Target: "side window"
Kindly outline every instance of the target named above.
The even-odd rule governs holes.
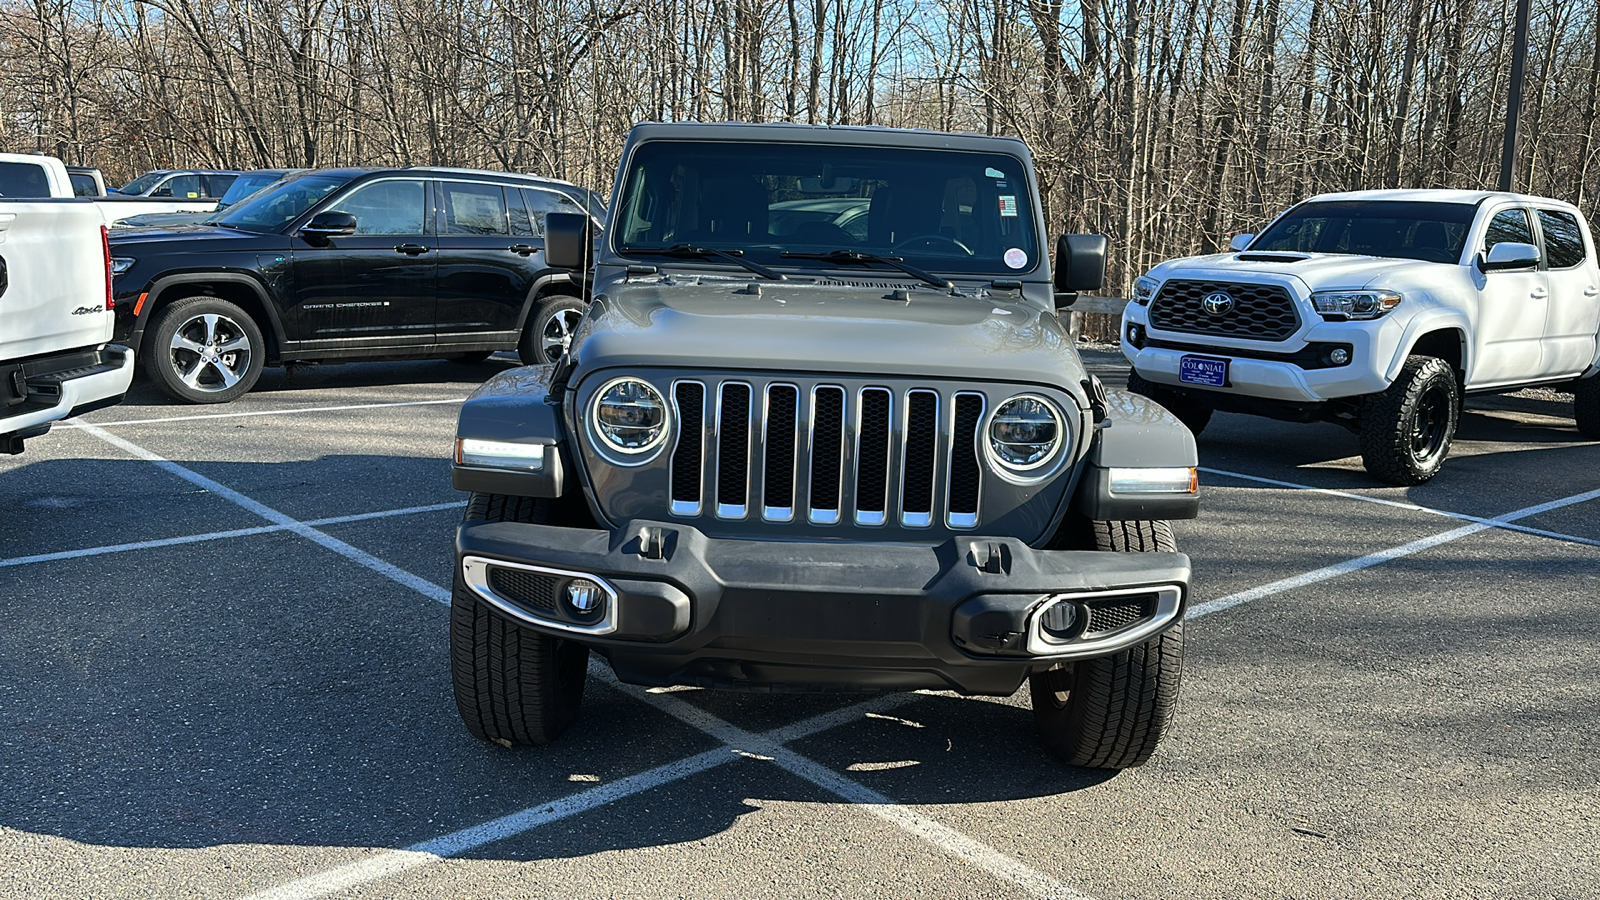
[[[497,185],[444,181],[442,185],[444,197],[445,226],[442,233],[460,235],[504,235],[509,233],[508,215],[502,188]]]
[[[206,175],[206,192],[204,196],[208,198],[222,198],[238,176],[232,175]]]
[[[43,166],[28,163],[10,162],[0,162],[0,197],[15,198],[48,198],[50,194],[48,179]]]
[[[333,208],[354,215],[357,220],[356,235],[419,235],[424,233],[425,207],[425,184],[419,180],[385,180],[368,184],[358,188]]]
[[[1498,243],[1511,242],[1533,244],[1534,240],[1526,212],[1522,209],[1505,209],[1495,214],[1487,228],[1483,247],[1486,252]]]
[[[1573,267],[1584,262],[1586,256],[1582,233],[1576,217],[1568,213],[1560,211],[1538,210],[1537,213],[1543,234],[1549,269],[1559,269]]]
[[[97,186],[93,176],[86,173],[73,173],[68,177],[73,188],[74,195],[80,197],[91,197],[98,196]]]
[[[522,191],[513,187],[506,187],[505,192],[511,223],[511,234],[518,236],[538,236],[524,200]]]
[[[586,214],[586,210],[566,195],[558,192],[540,189],[529,188],[523,190],[533,221],[534,234],[542,237],[545,233],[545,215],[550,212],[556,212]]]
[[[203,192],[202,175],[177,175],[168,180],[155,191],[152,196],[172,197],[179,199],[198,199],[204,196]]]

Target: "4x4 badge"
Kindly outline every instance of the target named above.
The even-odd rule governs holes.
[[[1227,293],[1220,291],[1205,294],[1201,299],[1201,306],[1206,313],[1213,316],[1220,316],[1230,311],[1235,305],[1235,299]]]

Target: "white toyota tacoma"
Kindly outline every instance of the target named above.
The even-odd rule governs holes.
[[[1435,476],[1449,450],[1466,396],[1548,385],[1574,392],[1576,428],[1587,438],[1600,438],[1600,273],[1591,229],[1576,207],[1559,201],[1506,193],[1442,190],[1386,190],[1321,195],[1292,207],[1258,235],[1235,236],[1230,253],[1168,260],[1138,279],[1121,324],[1121,349],[1132,365],[1129,387],[1162,403],[1198,434],[1216,409],[1290,420],[1337,422],[1357,434],[1365,468],[1382,481],[1408,486]]]
[[[102,214],[89,200],[0,200],[0,453],[21,453],[25,440],[45,434],[56,421],[120,402],[129,387],[133,373],[133,352],[110,342],[114,325],[109,247]]]

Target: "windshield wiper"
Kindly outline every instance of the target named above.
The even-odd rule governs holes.
[[[725,259],[767,279],[780,281],[787,280],[787,276],[759,264],[742,258],[743,250],[726,250],[695,246],[687,243],[683,243],[664,248],[625,248],[623,252],[628,253],[659,255],[679,257],[715,257]]]
[[[783,258],[810,259],[839,262],[878,263],[890,266],[938,288],[949,288],[953,283],[946,279],[905,263],[902,257],[891,257],[845,249],[836,249],[824,252],[802,252],[786,251],[780,254]]]

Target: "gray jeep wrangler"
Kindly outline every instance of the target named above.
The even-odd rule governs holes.
[[[488,381],[462,407],[452,481],[471,496],[457,539],[450,641],[456,701],[470,733],[503,744],[552,742],[577,718],[591,651],[605,657],[621,682],[777,692],[942,690],[1008,697],[1028,678],[1036,722],[1049,749],[1071,764],[1122,769],[1146,761],[1170,722],[1178,692],[1190,568],[1165,520],[1197,514],[1196,447],[1188,430],[1152,400],[1103,387],[1082,365],[1057,311],[1104,281],[1104,237],[1062,235],[1052,276],[1029,151],[1020,140],[877,128],[653,124],[635,127],[623,152],[604,238],[591,237],[587,217],[548,215],[547,263],[586,271],[592,303],[566,354],[553,365],[512,369]]]

